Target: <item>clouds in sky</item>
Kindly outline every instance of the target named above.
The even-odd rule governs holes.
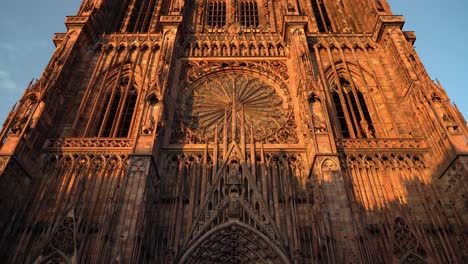
[[[43,68],[39,65],[45,65],[47,62],[53,49],[53,45],[45,38],[41,39],[25,35],[20,37],[14,38],[0,37],[0,93],[1,97],[0,108],[0,119],[7,115],[12,105],[19,99],[31,77],[38,78]]]
[[[12,79],[9,72],[0,68],[0,91],[2,94],[6,93],[10,93],[15,91],[17,87],[17,86],[16,82]]]

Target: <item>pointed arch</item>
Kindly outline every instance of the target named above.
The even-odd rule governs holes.
[[[91,136],[98,137],[129,137],[131,130],[131,126],[136,107],[139,94],[138,84],[140,80],[139,69],[129,64],[120,66],[121,70],[117,67],[111,70],[109,76],[105,81],[104,91],[102,95],[103,101],[94,118],[94,130],[91,134]],[[95,100],[99,100],[101,98],[95,98]]]
[[[369,108],[370,108],[366,98],[366,92],[363,88],[368,81],[373,82],[372,78],[366,78],[366,80],[356,77],[362,75],[370,76],[363,71],[348,62],[346,66],[341,62],[337,62],[336,65],[330,66],[326,73],[330,89],[330,95],[336,116],[336,122],[342,138],[371,138],[375,137],[375,132]]]
[[[248,225],[240,222],[230,221],[214,228],[202,236],[189,247],[181,257],[178,263],[182,264],[213,263],[214,258],[216,263],[225,263],[231,259],[236,258],[237,263],[270,263],[287,264],[291,262],[281,249],[262,233]],[[233,251],[237,254],[228,254]]]

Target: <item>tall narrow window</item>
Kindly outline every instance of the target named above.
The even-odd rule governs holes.
[[[332,95],[332,96],[337,114],[338,120],[340,127],[342,135],[345,139],[350,137],[350,132],[349,132],[344,110],[340,98],[339,93],[337,90],[333,90]]]
[[[332,30],[332,28],[330,20],[328,15],[327,10],[322,0],[311,0],[311,2],[315,19],[318,27],[319,32],[327,32]]]
[[[98,120],[97,121],[94,136],[99,137],[128,137],[133,116],[135,109],[138,93],[133,84],[129,84],[129,78],[123,78],[119,83],[115,89],[107,91]]]
[[[341,131],[342,137],[347,138],[353,137],[364,138],[371,138],[375,136],[375,132],[371,121],[371,117],[366,104],[365,99],[361,91],[360,91],[352,86],[349,81],[344,78],[340,78],[340,85],[334,85],[332,92],[332,97]]]
[[[213,0],[209,2],[208,7],[207,22],[208,26],[221,28],[221,27],[225,26],[226,22],[226,5],[225,1],[215,0]]]
[[[138,95],[136,90],[135,90],[134,86],[131,86],[131,88],[128,93],[124,108],[123,109],[121,117],[120,123],[117,130],[117,136],[120,137],[127,137],[129,133],[130,128],[137,100]]]
[[[259,22],[258,7],[257,2],[254,0],[244,0],[240,2],[239,8],[239,12],[240,24],[245,27],[253,27],[255,28],[259,26]]]
[[[153,18],[156,0],[133,0],[133,5],[130,6],[130,12],[128,24],[127,28],[127,32],[135,33],[138,32],[144,33],[149,31],[150,26],[152,18]]]

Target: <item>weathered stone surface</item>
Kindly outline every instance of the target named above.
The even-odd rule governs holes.
[[[432,82],[412,46],[416,35],[401,30],[404,19],[391,13],[386,1],[289,0],[285,1],[242,0],[144,1],[85,0],[77,14],[66,18],[67,32],[54,35],[57,50],[39,80],[30,84],[0,130],[0,258],[5,263],[436,263],[468,263],[467,220],[468,132],[464,118],[452,105],[441,85]]]

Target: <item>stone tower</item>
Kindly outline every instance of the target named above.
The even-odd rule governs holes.
[[[29,86],[6,120],[0,133],[0,258],[6,263],[283,263],[468,263],[467,224],[468,218],[468,130],[463,116],[451,103],[441,85],[431,80],[412,46],[415,40],[414,32],[402,32],[403,18],[393,14],[386,0],[85,0],[76,15],[66,17],[67,32],[54,35],[57,48],[42,76]]]

